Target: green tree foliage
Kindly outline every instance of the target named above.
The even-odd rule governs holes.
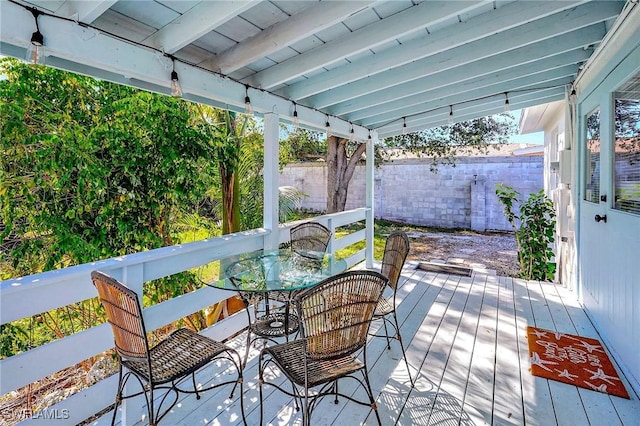
[[[554,241],[555,219],[555,211],[552,201],[545,195],[543,190],[531,194],[526,201],[522,202],[518,199],[519,193],[512,187],[499,183],[496,187],[496,194],[503,206],[505,216],[514,229],[518,250],[518,258],[520,266],[520,278],[551,281],[555,272],[555,265],[552,261],[554,255],[552,245]],[[514,211],[517,204],[520,204],[518,216]]]
[[[431,157],[431,171],[437,171],[438,164],[455,165],[455,158],[463,153],[475,150],[485,152],[490,145],[507,143],[510,136],[517,133],[517,127],[514,119],[510,114],[506,113],[454,123],[450,125],[432,128],[417,132],[385,139],[384,148],[392,148],[404,154],[408,153],[422,157]],[[391,151],[383,152],[383,157],[388,159]]]
[[[175,243],[170,220],[179,212],[197,205],[210,185],[210,148],[204,135],[191,125],[192,116],[189,104],[169,97],[153,94],[44,67],[3,59],[0,70],[8,78],[0,82],[0,117],[2,121],[2,162],[0,218],[4,227],[1,238],[20,241],[7,255],[19,275],[136,252]]]
[[[0,60],[0,71],[6,78],[0,81],[1,160],[0,179],[0,224],[2,279],[25,275],[77,264],[138,252],[181,242],[176,218],[199,207],[213,181],[215,165],[209,140],[199,127],[194,125],[193,105],[187,102],[65,72],[5,58]],[[65,307],[2,328],[4,356],[25,347],[24,336],[30,336],[26,344],[31,346],[72,333],[96,324],[102,314],[94,299]],[[152,304],[193,289],[193,282],[187,274],[179,274],[146,285],[144,304]],[[196,329],[203,322],[195,315],[188,319]]]
[[[320,132],[299,128],[295,131],[289,132],[287,127],[284,126],[286,137],[282,139],[280,146],[281,154],[281,159],[287,162],[304,162],[324,160],[327,153],[327,146],[325,134]]]

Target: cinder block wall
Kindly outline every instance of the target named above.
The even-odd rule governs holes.
[[[502,182],[513,187],[522,194],[522,199],[543,188],[543,156],[512,156],[508,157],[466,157],[457,159],[456,167],[439,166],[438,173],[431,173],[428,159],[413,159],[399,160],[387,163],[375,170],[375,217],[419,225],[449,228],[462,228],[478,230],[512,230],[505,218],[502,207],[495,194],[495,184]],[[326,207],[326,186],[327,172],[324,163],[297,163],[286,166],[280,176],[280,185],[291,185],[308,194],[302,205],[306,209],[323,212]],[[365,203],[364,166],[358,166],[350,183],[346,209],[362,207]]]

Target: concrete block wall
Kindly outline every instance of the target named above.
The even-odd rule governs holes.
[[[524,200],[531,193],[543,189],[543,156],[510,156],[506,157],[465,157],[457,159],[456,166],[439,166],[437,173],[430,172],[429,159],[410,159],[393,161],[375,169],[375,217],[379,218],[426,226],[482,230],[513,230],[504,217],[502,206],[495,195],[495,184],[502,182],[515,188]],[[280,185],[291,185],[308,194],[302,205],[306,209],[323,212],[326,208],[326,168],[324,163],[299,163],[286,166],[280,176]],[[364,166],[358,166],[350,185],[346,209],[365,206],[365,195]]]

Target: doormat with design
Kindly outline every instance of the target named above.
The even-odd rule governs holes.
[[[617,396],[629,399],[629,396],[613,365],[600,342],[594,339],[537,328],[528,326],[527,334],[531,366],[530,371],[534,375]]]

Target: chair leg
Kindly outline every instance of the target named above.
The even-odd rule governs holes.
[[[409,365],[404,346],[400,332],[400,328],[398,322],[395,310],[394,309],[393,314],[395,324],[397,340],[399,341],[404,360],[406,365],[407,371],[411,385],[412,389],[413,388],[415,384],[413,379],[411,375],[411,371]]]
[[[122,393],[124,385],[122,382],[123,376],[123,368],[121,363],[119,361],[119,375],[117,392],[115,400],[114,412],[112,417],[111,426],[114,426],[117,413],[118,406],[120,405],[122,398]]]
[[[309,426],[311,425],[310,420],[311,415],[310,411],[309,400],[309,390],[307,386],[305,386],[304,404],[303,413],[303,425],[305,426]]]
[[[389,334],[387,326],[387,319],[385,318],[383,318],[383,324],[385,332],[385,337],[387,341],[387,350],[390,350],[390,341]],[[395,313],[394,314],[395,316]]]
[[[241,370],[238,370],[239,373],[238,380],[234,385],[231,396],[230,398],[231,398],[235,389],[239,382],[240,388],[239,396],[240,402],[241,413],[243,424],[246,426],[248,425],[246,418],[244,403],[243,392],[243,379],[242,375]]]
[[[229,359],[236,369],[238,374],[238,378],[231,391],[228,399],[232,399],[238,384],[240,384],[240,393],[242,397],[243,387],[242,360],[239,354],[233,349],[229,349]],[[237,364],[235,357],[239,358]]]
[[[157,421],[154,414],[154,391],[153,386],[149,385],[150,386],[149,395],[147,402],[148,411],[149,419],[149,426],[156,426]]]
[[[381,420],[373,394],[369,379],[368,374],[367,368],[366,367],[362,369],[365,383],[366,385],[366,391],[369,397],[370,403],[372,409],[375,413],[379,426],[383,426]],[[365,356],[366,358],[366,353]]]
[[[259,375],[258,380],[259,393],[259,397],[260,405],[259,403],[260,414],[260,418],[259,425],[263,425],[263,383],[264,385],[263,378],[263,362],[262,353],[261,353],[258,360],[258,371]]]
[[[201,397],[199,392],[197,388],[197,385],[195,377],[195,372],[194,372],[191,374],[193,387],[196,397],[197,400],[200,400]]]
[[[294,383],[291,383],[292,389],[292,393],[294,396],[294,408],[298,413],[300,410],[300,405],[302,405],[298,403],[298,397],[294,395],[297,395],[296,388]]]

